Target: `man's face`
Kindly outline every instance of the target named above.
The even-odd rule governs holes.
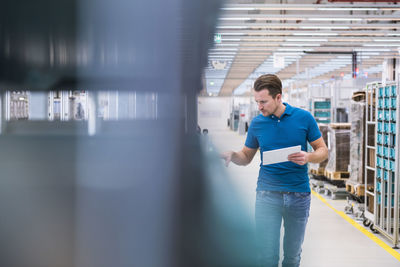
[[[277,110],[279,106],[281,97],[281,94],[278,94],[275,98],[275,99],[270,95],[268,90],[265,89],[258,92],[256,90],[254,93],[255,101],[258,105],[258,109],[261,111],[264,116],[268,116],[275,113]]]

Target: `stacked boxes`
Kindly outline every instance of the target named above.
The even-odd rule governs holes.
[[[329,157],[328,162],[326,166],[326,171],[333,172],[348,172],[348,166],[350,162],[350,123],[337,123],[335,124],[330,124],[328,128],[328,141]]]
[[[365,116],[365,101],[359,102],[352,101],[351,104],[350,121],[351,125],[350,134],[350,176],[349,180],[353,181],[360,184],[363,183],[365,161],[364,160],[364,147],[365,140],[364,136]]]
[[[322,162],[318,163],[309,163],[309,168],[316,171],[315,174],[321,174],[323,175],[325,168],[328,162],[328,159],[327,159]],[[328,125],[324,124],[319,124],[319,129],[321,133],[323,139],[326,145],[327,143],[328,145],[328,140],[327,136],[328,130]]]
[[[329,129],[328,125],[320,124],[319,127],[321,133],[324,141],[326,145],[328,142],[328,136],[327,138],[328,132],[328,127]],[[327,159],[324,161],[319,163],[319,168],[326,168],[327,162],[328,164],[328,159]]]

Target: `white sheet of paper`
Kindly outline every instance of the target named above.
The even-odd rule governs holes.
[[[285,148],[267,151],[263,151],[263,165],[267,165],[277,163],[284,162],[288,161],[288,156],[293,153],[300,152],[301,150],[301,145],[297,145],[299,146],[294,146]]]

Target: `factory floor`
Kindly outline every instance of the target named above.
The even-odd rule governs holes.
[[[320,195],[313,191],[312,197],[310,215],[306,231],[305,240],[303,246],[301,265],[305,267],[356,266],[370,267],[383,266],[388,267],[400,266],[400,249],[395,250],[391,249],[392,245],[390,242],[379,234],[370,235],[371,231],[367,228],[363,227],[361,222],[356,222],[352,215],[344,215],[344,208],[347,204],[347,200],[333,200],[324,195]],[[254,213],[255,192],[260,160],[260,156],[258,152],[252,162],[245,167],[230,164],[227,168],[231,181],[237,189],[244,204],[250,211],[253,217]],[[218,152],[229,150],[239,151],[244,145],[245,137],[228,129],[209,129],[209,138]]]

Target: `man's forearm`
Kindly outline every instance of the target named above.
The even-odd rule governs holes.
[[[319,163],[323,161],[328,158],[328,149],[323,147],[321,148],[319,148],[313,152],[310,152],[308,156],[308,162],[315,163]]]
[[[234,152],[232,155],[232,162],[236,164],[237,165],[247,165],[249,162],[249,160],[245,154],[241,151],[237,152]]]

